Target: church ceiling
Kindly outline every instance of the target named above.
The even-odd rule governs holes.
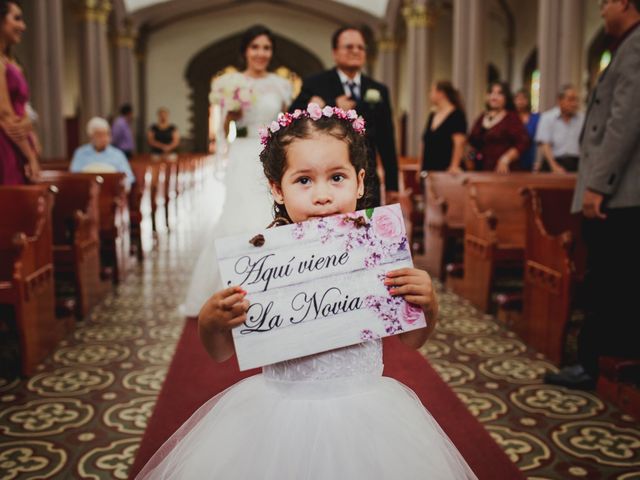
[[[390,0],[333,0],[337,3],[340,3],[350,7],[356,8],[376,17],[381,18],[385,15],[389,1]],[[124,0],[127,9],[131,14],[142,9],[163,3],[178,2],[183,2],[186,0]],[[313,2],[322,2],[325,0],[310,0]],[[277,1],[271,0],[265,0],[268,2],[278,3]]]

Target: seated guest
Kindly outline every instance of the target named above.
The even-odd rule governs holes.
[[[180,136],[176,126],[169,122],[169,110],[163,107],[157,111],[158,122],[151,126],[147,134],[148,141],[152,154],[163,156],[174,157],[177,148],[180,142]]]
[[[573,172],[577,171],[580,152],[579,139],[584,121],[584,114],[579,111],[579,96],[575,88],[571,85],[564,85],[558,95],[558,106],[542,114],[540,124],[535,138],[541,149],[543,157],[541,164],[536,166],[536,171],[549,171],[557,173]]]
[[[509,87],[506,83],[494,82],[489,87],[487,93],[486,111],[479,116],[473,127],[469,137],[469,142],[473,150],[476,170],[493,171],[500,173],[507,173],[512,170],[521,170],[519,159],[529,146],[529,140],[522,122],[515,111],[515,107]]]
[[[94,117],[87,123],[87,132],[91,143],[78,147],[74,153],[70,168],[70,172],[99,173],[110,173],[121,172],[126,174],[127,182],[127,189],[136,180],[125,155],[118,149],[110,145],[111,135],[109,123],[105,119],[98,117]]]
[[[531,143],[529,147],[520,157],[520,165],[523,171],[533,171],[537,151],[535,139],[540,117],[539,113],[532,112],[531,100],[529,91],[523,88],[518,91],[514,97],[514,102],[516,110],[526,130]]]
[[[423,148],[422,171],[441,171],[462,172],[461,164],[466,141],[467,121],[458,92],[449,81],[440,81],[431,86],[430,99],[434,109],[430,115],[423,136]]]
[[[129,160],[135,151],[135,141],[131,126],[133,119],[133,109],[130,104],[125,104],[120,109],[120,114],[113,123],[112,130],[112,145],[121,150]]]

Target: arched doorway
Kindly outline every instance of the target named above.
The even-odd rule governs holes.
[[[189,63],[185,75],[187,81],[191,89],[191,113],[194,147],[195,151],[206,151],[208,147],[209,115],[209,97],[212,76],[224,68],[231,65],[241,68],[242,59],[239,52],[241,42],[242,32],[236,34],[216,42],[197,53]],[[303,77],[316,73],[325,68],[318,57],[303,47],[281,36],[274,34],[275,44],[275,51],[270,67],[271,71],[283,66]]]

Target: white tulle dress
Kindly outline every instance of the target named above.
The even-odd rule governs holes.
[[[195,266],[185,300],[179,308],[182,315],[195,317],[206,300],[214,293],[222,288],[216,257],[214,239],[264,228],[273,220],[272,208],[273,202],[259,158],[261,147],[257,129],[272,122],[283,109],[286,109],[291,101],[292,92],[290,83],[277,75],[271,73],[261,78],[246,78],[254,93],[254,100],[251,106],[243,110],[242,118],[238,122],[238,128],[247,127],[247,137],[238,138],[231,144],[228,154],[228,161],[224,181],[226,194],[222,213],[219,220],[205,233],[202,243],[203,247]]]
[[[411,390],[394,379],[382,376],[382,345],[379,340],[264,367],[263,373],[241,381],[208,401],[162,446],[138,475],[138,479],[298,480],[406,480],[411,479],[456,480],[477,478],[447,436]]]

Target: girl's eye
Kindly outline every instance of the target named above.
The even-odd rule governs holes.
[[[306,185],[310,183],[310,179],[307,177],[301,177],[296,181],[299,183],[303,185]]]
[[[332,181],[336,182],[340,182],[344,180],[344,178],[345,178],[343,174],[336,174],[332,176]]]

